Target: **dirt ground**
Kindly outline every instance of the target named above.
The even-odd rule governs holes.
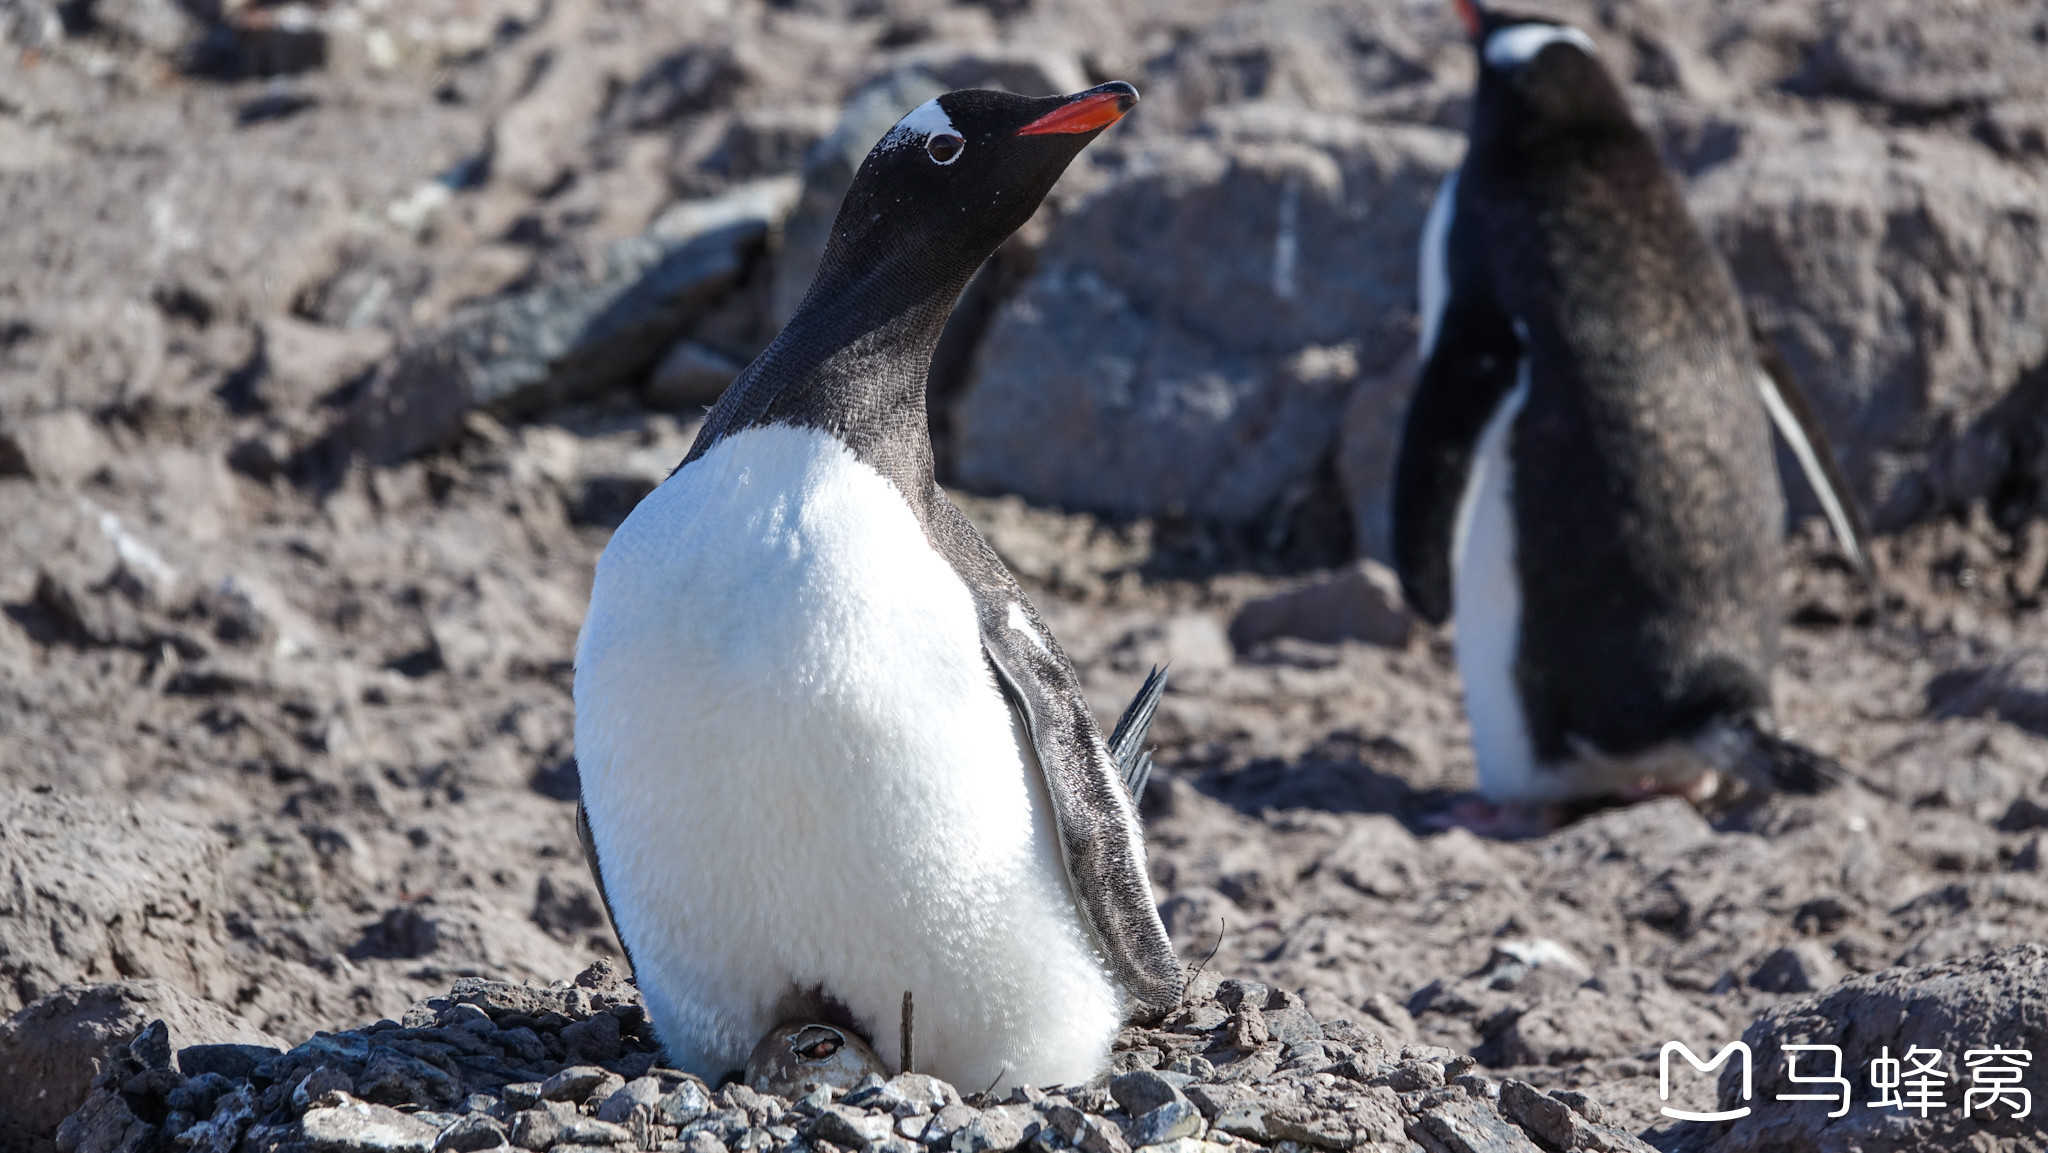
[[[414,232],[410,215],[533,86],[582,67],[631,77],[659,46],[634,42],[650,16],[632,5],[453,5],[422,15],[402,49],[483,27],[433,64],[378,71],[335,46],[325,71],[206,80],[115,25],[109,0],[101,29],[9,52],[0,74],[0,431],[0,814],[14,889],[0,895],[0,1018],[70,983],[161,977],[286,1040],[393,1017],[461,977],[550,982],[619,955],[574,839],[570,659],[595,559],[624,511],[685,454],[696,426],[691,410],[659,411],[631,392],[509,416],[470,412],[454,442],[397,464],[318,456],[322,438],[369,371],[463,300],[571,274],[701,179],[705,116],[563,135],[580,175],[500,141],[491,180]],[[1174,940],[1190,963],[1299,994],[1318,1019],[1350,1018],[1400,1044],[1446,1045],[1496,1074],[1590,1095],[1636,1133],[1658,1127],[1655,1052],[1668,1039],[1717,1048],[1774,1005],[1860,975],[2048,939],[2048,521],[1970,512],[1915,521],[1878,540],[1879,590],[1862,591],[1817,521],[1795,528],[1777,708],[1784,729],[1853,768],[1839,792],[1701,812],[1674,798],[1593,813],[1542,839],[1492,842],[1430,821],[1474,779],[1448,634],[1420,627],[1398,645],[1272,637],[1239,652],[1228,631],[1243,604],[1308,582],[1342,552],[1163,518],[1110,521],[964,492],[957,497],[1024,582],[1079,668],[1100,717],[1111,719],[1153,664],[1172,662],[1146,815],[1153,880]],[[834,30],[884,19],[769,6],[739,89],[832,109],[861,68]],[[1002,6],[929,6],[922,36],[945,41]],[[561,79],[560,110],[590,87]]]

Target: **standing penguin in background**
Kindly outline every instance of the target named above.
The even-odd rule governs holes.
[[[1668,790],[1704,796],[1722,774],[1753,788],[1814,793],[1839,776],[1839,765],[1772,733],[1770,678],[1777,653],[1785,509],[1770,436],[1773,422],[1791,445],[1853,563],[1868,574],[1863,530],[1809,406],[1775,357],[1764,356],[1727,270],[1689,215],[1680,190],[1583,32],[1567,25],[1481,10],[1473,0],[1453,0],[1481,58],[1466,161],[1446,179],[1425,225],[1420,262],[1423,372],[1407,418],[1395,476],[1392,545],[1408,603],[1434,623],[1455,616],[1455,645],[1484,796],[1517,808]],[[1527,822],[1500,809],[1471,820],[1505,830]]]
[[[784,331],[721,397],[682,465],[623,522],[600,559],[576,661],[576,730],[588,848],[657,1032],[675,1063],[712,1081],[741,1067],[764,1036],[825,1056],[851,1030],[893,1071],[906,1063],[898,1017],[914,994],[916,1067],[964,1087],[1085,1082],[1105,1066],[1112,1038],[1131,1011],[1177,1004],[1184,977],[1153,904],[1134,799],[1149,763],[1138,748],[1163,682],[1155,675],[1108,743],[1098,732],[1073,668],[1008,570],[935,482],[925,406],[929,361],[948,315],[974,270],[1031,215],[1074,156],[1138,99],[1130,84],[1109,83],[1075,95],[1036,99],[989,91],[953,91],[909,112],[869,153],[847,193],[810,292]]]

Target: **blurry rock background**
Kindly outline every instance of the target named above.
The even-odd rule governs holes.
[[[1886,588],[1866,599],[1812,524],[1797,525],[1781,717],[1859,769],[1870,789],[1707,820],[1672,802],[1606,814],[1527,846],[1423,834],[1416,815],[1472,779],[1445,638],[1406,626],[1384,571],[1387,474],[1414,365],[1414,244],[1436,183],[1458,160],[1474,63],[1445,2],[950,0],[0,0],[0,1017],[24,1006],[117,1022],[154,979],[280,1038],[392,1016],[460,976],[559,979],[616,950],[571,832],[570,660],[593,561],[610,531],[685,453],[702,411],[799,301],[853,166],[902,111],[952,86],[1051,92],[1127,78],[1145,95],[970,286],[934,365],[932,419],[942,477],[1030,587],[1109,716],[1155,660],[1175,662],[1150,806],[1158,891],[1186,954],[1303,993],[1315,1009],[1601,1095],[1638,1129],[1655,1119],[1641,1061],[1675,1027],[1727,1041],[1773,1001],[1898,964],[1933,964],[2048,934],[2042,594],[2048,531],[2048,9],[2023,0],[1527,0],[1588,30],[1682,175],[1696,211],[1816,401],[1885,540]]]

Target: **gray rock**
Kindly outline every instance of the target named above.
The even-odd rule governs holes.
[[[1747,979],[1752,988],[1778,993],[1806,993],[1829,989],[1843,974],[1843,968],[1826,946],[1817,941],[1801,940],[1774,950],[1760,961]]]
[[[100,470],[113,455],[114,446],[100,426],[89,414],[75,409],[60,409],[0,425],[0,476],[24,476],[60,484],[75,484]]]
[[[596,1115],[599,1119],[614,1123],[625,1124],[636,1106],[653,1106],[662,1097],[660,1080],[653,1077],[642,1077],[626,1083],[603,1099],[599,1104]]]
[[[1136,1146],[1156,1145],[1181,1138],[1199,1136],[1204,1126],[1202,1116],[1193,1104],[1184,1098],[1166,1102],[1135,1117],[1130,1131],[1130,1143]]]
[[[1131,1144],[1119,1126],[1103,1117],[1096,1116],[1070,1104],[1058,1103],[1044,1109],[1045,1118],[1055,1132],[1071,1146],[1086,1153],[1129,1153]],[[1193,1106],[1187,1106],[1188,1111],[1193,1112]],[[1199,1128],[1199,1114],[1195,1125]]]
[[[177,0],[93,0],[89,6],[91,23],[99,29],[162,54],[174,54],[188,46],[206,29],[194,12],[203,11],[203,5],[182,3]]]
[[[1653,1147],[1624,1130],[1605,1124],[1603,1120],[1567,1102],[1566,1097],[1575,1098],[1589,1111],[1598,1108],[1580,1094],[1559,1091],[1547,1096],[1525,1082],[1509,1079],[1501,1084],[1499,1098],[1501,1113],[1548,1148],[1595,1153],[1652,1153]]]
[[[579,1118],[573,1107],[559,1102],[543,1102],[540,1106],[515,1113],[508,1121],[511,1142],[524,1148],[538,1150],[547,1149],[562,1141],[569,1124]]]
[[[225,906],[220,889],[227,845],[215,831],[183,822],[154,806],[132,806],[57,793],[44,795],[17,788],[0,788],[0,1012],[8,1013],[90,976],[119,972],[166,981],[203,998],[233,1003],[237,978],[221,943],[231,938],[222,921]]]
[[[1829,12],[1830,25],[1792,85],[1796,89],[1873,101],[1911,114],[1939,114],[2000,99],[2048,94],[2048,82],[2039,66],[2039,10],[2024,4],[1989,6],[1951,0],[1864,0]]]
[[[376,329],[342,329],[316,324],[289,315],[264,318],[259,327],[261,373],[254,385],[254,397],[273,412],[304,413],[341,388],[363,376],[392,351],[391,336]]]
[[[1147,1069],[1121,1074],[1110,1079],[1109,1090],[1114,1100],[1134,1119],[1159,1107],[1187,1099],[1171,1080],[1152,1070]]]
[[[1025,1140],[1027,1126],[1032,1120],[1032,1110],[1022,1106],[997,1106],[979,1111],[976,1116],[952,1132],[947,1147],[954,1153],[1004,1153],[1015,1148]]]
[[[1754,1055],[1754,1093],[1749,1114],[1730,1123],[1705,1153],[1749,1153],[1792,1148],[1819,1153],[1883,1153],[1967,1147],[2024,1149],[2039,1143],[2041,1096],[2038,1067],[2048,1043],[2048,945],[2033,943],[1926,967],[1890,970],[1847,980],[1826,993],[1780,1003],[1757,1018],[1742,1035]],[[1945,1107],[1926,1113],[1868,1106],[1870,1061],[1887,1053],[1898,1060],[1915,1046],[1943,1054],[1938,1066],[1948,1078],[1936,1084]],[[1842,1074],[1852,1082],[1854,1096],[1846,1116],[1831,1120],[1829,1103],[1780,1101],[1778,1094],[1825,1092],[1825,1088],[1791,1083],[1781,1046],[1788,1044],[1836,1045],[1842,1049]],[[1996,1103],[1980,1097],[1965,1117],[1964,1095],[1976,1081],[1967,1064],[1969,1050],[2029,1050],[2034,1056],[2020,1083],[2034,1091],[2032,1116],[2018,1119],[2012,1097]],[[1732,1061],[1721,1073],[1718,1108],[1736,1107],[1741,1073]],[[1828,1075],[1833,1061],[1824,1053],[1803,1055],[1801,1076]]]
[[[1232,621],[1228,635],[1236,651],[1246,653],[1264,641],[1285,636],[1329,645],[1348,639],[1395,648],[1404,645],[1414,625],[1400,597],[1398,577],[1376,561],[1364,560],[1316,577],[1290,589],[1247,602]]]
[[[658,1099],[655,1109],[667,1123],[680,1126],[690,1124],[712,1109],[711,1099],[701,1082],[687,1079],[674,1090]]]
[[[542,1083],[541,1096],[544,1100],[580,1103],[591,1097],[594,1091],[607,1081],[615,1079],[616,1075],[601,1067],[590,1065],[576,1065],[560,1070]]]
[[[1362,124],[1290,110],[1241,109],[1211,117],[1211,138],[1136,149],[1120,172],[1059,220],[1045,245],[1040,270],[998,314],[984,342],[974,375],[956,410],[956,464],[962,484],[1067,506],[1136,515],[1178,513],[1244,524],[1285,511],[1317,493],[1353,389],[1412,357],[1414,248],[1429,201],[1460,148],[1456,136],[1435,130]]]
[[[702,344],[688,340],[676,343],[652,371],[643,399],[649,406],[660,409],[688,409],[712,405],[745,366]]]
[[[560,278],[528,291],[460,308],[439,334],[400,353],[356,399],[342,426],[343,441],[375,463],[392,463],[445,442],[458,431],[462,415],[475,405],[516,413],[592,396],[635,381],[655,364],[692,320],[736,282],[795,199],[795,181],[779,178],[744,184],[710,200],[685,202],[664,213],[646,233],[612,245],[602,275],[591,281]]]
[[[1895,525],[1942,505],[1983,495],[2000,479],[1989,428],[1965,452],[1953,433],[1985,414],[2048,352],[2048,234],[2042,178],[1971,143],[1908,131],[1881,132],[1846,119],[1805,119],[1754,111],[1731,123],[1730,155],[1693,178],[1687,199],[1762,322],[1813,399],[1848,474],[1879,525]],[[1796,507],[1812,502],[1799,481],[1787,483]]]
[[[1545,1153],[1522,1130],[1502,1118],[1482,1102],[1466,1095],[1458,1094],[1432,1103],[1409,1126],[1411,1131],[1420,1130],[1449,1153]]]
[[[389,1107],[358,1101],[349,1101],[340,1105],[308,1109],[301,1122],[305,1143],[316,1153],[431,1153],[438,1135],[434,1127]]]
[[[509,1137],[503,1125],[494,1118],[482,1113],[472,1113],[461,1118],[440,1133],[434,1145],[434,1153],[474,1153],[507,1145]]]
[[[809,1135],[815,1140],[825,1140],[846,1148],[858,1148],[891,1136],[894,1127],[889,1117],[871,1113],[856,1107],[834,1104],[823,1108],[808,1126]]]
[[[84,1101],[93,1076],[117,1048],[127,1045],[153,1021],[163,1020],[173,1053],[192,1046],[247,1045],[267,1054],[283,1049],[283,1043],[219,1006],[193,997],[162,980],[134,980],[108,984],[66,986],[24,1008],[0,1024],[0,1112],[38,1137],[52,1136],[64,1118]]]

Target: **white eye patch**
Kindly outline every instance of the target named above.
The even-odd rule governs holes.
[[[1513,25],[1497,30],[1486,39],[1483,55],[1488,65],[1498,68],[1516,67],[1527,63],[1549,44],[1563,42],[1577,46],[1589,55],[1596,55],[1595,45],[1586,34],[1573,26],[1535,23]]]
[[[892,147],[909,146],[923,148],[931,137],[941,134],[959,136],[949,116],[941,106],[938,98],[933,98],[909,112],[884,136],[879,146]]]

